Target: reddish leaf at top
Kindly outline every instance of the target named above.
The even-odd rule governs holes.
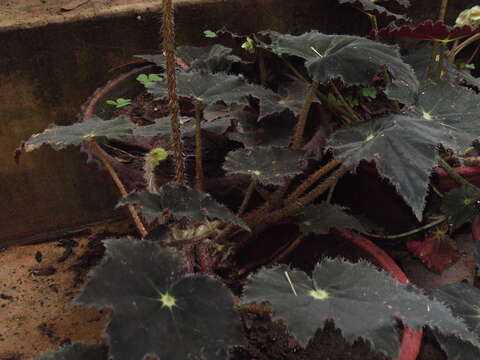
[[[372,1],[368,0],[338,0],[340,4],[348,3],[366,12],[372,13],[376,15],[383,15],[388,18],[392,18],[396,20],[409,21],[408,17],[398,14],[392,12],[388,10],[384,7],[376,4]],[[393,1],[405,7],[411,6],[408,0],[395,0]]]
[[[428,269],[437,273],[442,273],[448,265],[455,263],[458,259],[459,255],[452,245],[452,240],[445,236],[430,235],[422,241],[408,241],[406,245],[409,251],[423,262]]]
[[[471,35],[480,31],[480,27],[467,25],[463,26],[456,26],[454,27],[446,25],[445,23],[440,21],[434,22],[431,20],[427,20],[416,26],[404,25],[400,27],[392,25],[379,30],[379,35],[387,37],[400,37],[433,41],[446,42],[453,41]]]

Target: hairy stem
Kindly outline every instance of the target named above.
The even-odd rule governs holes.
[[[166,63],[166,81],[168,90],[169,104],[171,119],[172,137],[175,168],[175,181],[178,183],[184,183],[185,164],[179,119],[179,106],[176,88],[176,64],[174,52],[175,43],[174,22],[173,9],[172,0],[163,0],[163,41]]]
[[[195,162],[196,166],[195,170],[196,172],[196,180],[195,184],[197,190],[202,191],[204,190],[204,172],[203,163],[202,140],[201,124],[202,118],[202,104],[198,102],[195,102],[195,118],[196,122],[195,133]]]
[[[447,8],[448,2],[448,0],[442,0],[439,13],[438,21],[444,22]]]
[[[248,224],[252,231],[252,233],[258,233],[264,230],[269,225],[275,223],[284,218],[296,214],[307,205],[314,201],[338,181],[349,169],[343,165],[338,169],[328,178],[304,196],[303,197],[291,202],[285,201],[286,206],[281,209],[275,211],[268,214],[260,214],[255,218],[249,218],[250,222]]]
[[[378,29],[378,25],[376,16],[372,14],[366,13],[368,15],[374,34],[375,41],[379,41]]]
[[[432,55],[430,63],[428,68],[428,72],[427,78],[437,82],[441,79],[442,75],[443,59],[444,55],[443,53],[445,49],[443,44],[437,41],[433,45]],[[442,0],[439,12],[438,21],[444,22],[446,11],[448,3],[448,0]]]
[[[359,116],[353,109],[343,96],[335,84],[333,80],[330,83],[332,87],[333,90],[337,96],[344,105],[350,115],[355,121],[356,122],[361,122],[363,121]]]
[[[316,96],[321,100],[322,104],[324,104],[332,110],[332,111],[340,113],[347,121],[345,122],[350,123],[356,119],[350,119],[351,116],[349,112],[341,107],[334,105],[330,103],[325,95],[323,95],[317,88],[316,92]],[[293,73],[298,79],[305,83],[311,85],[310,81],[305,78],[297,69],[286,60],[282,56],[281,59],[285,64]]]
[[[441,157],[437,156],[436,160],[440,167],[445,170],[450,177],[458,183],[458,184],[476,188],[476,186],[467,181],[467,180],[454,171],[452,167]]]
[[[364,232],[362,232],[364,235],[375,238],[384,239],[396,239],[409,236],[428,229],[440,224],[445,221],[447,220],[447,216],[441,216],[441,217],[432,222],[412,230],[403,233],[392,235],[380,235]]]
[[[454,59],[458,53],[464,49],[466,47],[476,41],[480,39],[480,33],[478,33],[468,38],[464,41],[458,45],[453,47],[451,51],[450,52],[450,57]]]
[[[89,137],[88,142],[90,147],[96,154],[100,159],[110,175],[120,192],[122,196],[127,196],[128,194],[127,190],[114,169],[108,161],[106,157],[103,149],[96,143],[94,139],[90,138]],[[131,203],[127,207],[137,230],[141,237],[145,237],[148,233],[137,212],[135,208]]]
[[[293,138],[292,148],[295,150],[301,149],[303,141],[303,136],[305,127],[308,117],[309,112],[313,101],[315,99],[316,91],[319,85],[319,81],[314,81],[309,87],[308,93],[306,98],[303,104],[302,109],[295,127]]]
[[[247,189],[243,200],[238,210],[237,215],[237,216],[241,216],[244,212],[245,211],[252,196],[254,191],[255,191],[257,183],[256,181],[252,179]]]
[[[260,78],[260,84],[264,87],[268,86],[267,85],[267,72],[265,64],[265,59],[263,50],[257,47],[256,50],[257,57],[258,61],[259,70]]]
[[[296,188],[294,192],[291,193],[285,201],[285,204],[291,203],[291,202],[296,200],[300,196],[307,191],[310,186],[311,186],[317,181],[331,170],[341,163],[339,160],[334,159],[329,162],[307,178],[301,185]]]

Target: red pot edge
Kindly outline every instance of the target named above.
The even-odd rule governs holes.
[[[369,254],[393,277],[403,284],[410,283],[407,277],[404,273],[391,257],[383,250],[367,238],[342,228],[341,230],[334,230],[335,233],[351,241],[355,245]],[[419,354],[422,341],[423,333],[422,329],[416,331],[405,325],[403,332],[402,339],[399,350],[399,356],[394,360],[415,360]],[[478,234],[480,238],[480,225],[478,228]],[[479,218],[479,225],[480,223],[480,216]]]
[[[476,216],[473,220],[472,223],[472,236],[474,241],[476,242],[480,242],[480,216]]]

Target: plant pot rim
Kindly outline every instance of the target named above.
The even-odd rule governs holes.
[[[385,270],[390,273],[391,276],[403,284],[409,283],[409,280],[405,274],[390,256],[382,249],[368,239],[358,234],[348,230],[342,229],[336,229],[333,233],[349,240],[356,246],[367,253]],[[406,325],[404,328],[398,356],[395,360],[415,360],[419,354],[422,341],[423,333],[422,329],[416,331]],[[478,233],[480,239],[480,216],[479,221]]]

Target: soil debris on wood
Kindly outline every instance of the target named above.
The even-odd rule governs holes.
[[[92,228],[88,233],[72,237],[65,241],[57,241],[18,247],[12,246],[0,253],[0,317],[0,360],[33,360],[45,351],[56,350],[64,345],[75,342],[94,344],[104,342],[103,332],[107,322],[107,311],[99,311],[92,307],[74,306],[72,301],[77,295],[87,276],[88,271],[100,260],[104,250],[100,240],[105,238],[130,232],[130,224],[117,224]],[[68,250],[69,256],[64,255]],[[63,257],[63,261],[57,262]]]

